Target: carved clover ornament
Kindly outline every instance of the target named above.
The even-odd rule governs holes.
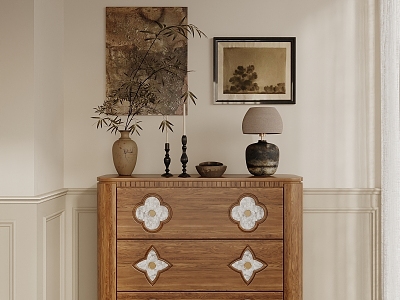
[[[136,269],[136,270],[145,274],[146,278],[151,285],[155,284],[161,273],[167,270],[173,266],[166,260],[160,258],[158,252],[152,245],[148,250],[144,258],[131,265]]]
[[[242,195],[239,201],[231,206],[229,215],[231,220],[235,223],[237,223],[240,229],[247,232],[251,232],[257,229],[258,225],[265,221],[267,217],[267,209],[263,204],[258,202],[257,198],[253,195]]]
[[[160,201],[161,197],[157,195],[146,195],[141,203],[135,206],[133,210],[133,216],[135,220],[142,225],[143,229],[149,232],[156,232],[160,230],[164,224],[170,220],[172,216],[172,211],[169,205],[161,200]]]
[[[243,251],[240,258],[236,260],[229,264],[229,267],[233,270],[240,273],[242,278],[248,286],[254,278],[256,274],[266,268],[268,264],[261,260],[256,258],[254,253],[248,245]]]

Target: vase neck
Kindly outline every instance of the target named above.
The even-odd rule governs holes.
[[[121,135],[120,139],[121,138],[131,138],[129,137],[130,131],[126,130],[121,130],[119,131]]]

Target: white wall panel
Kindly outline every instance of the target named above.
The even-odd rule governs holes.
[[[0,204],[0,263],[6,265],[7,271],[0,270],[0,278],[6,278],[5,282],[1,281],[0,285],[10,291],[10,278],[16,277],[14,287],[17,292],[14,300],[37,299],[26,295],[36,294],[36,288],[28,281],[36,278],[38,293],[38,299],[97,300],[97,206],[96,189],[70,189],[65,197],[59,197],[59,193],[54,193],[55,198],[44,202],[20,204],[16,205]],[[380,191],[376,189],[304,189],[304,300],[380,300]],[[13,250],[18,254],[10,259],[12,244],[10,235],[20,240],[20,247]],[[15,261],[14,267],[18,266],[18,276],[10,273],[10,261]],[[35,241],[38,241],[38,256],[35,250]],[[8,221],[10,217],[15,217],[15,223]],[[26,274],[29,280],[22,280]]]
[[[66,240],[65,227],[65,210],[66,192],[64,189],[64,194],[60,194],[54,193],[54,196],[44,201],[37,203],[37,239],[38,245],[37,266],[38,270],[37,273],[38,299],[43,300],[50,300],[54,299],[65,300],[65,265],[66,261],[65,254],[65,244]]]
[[[14,280],[15,268],[14,263],[15,255],[14,250],[15,252],[15,226],[14,222],[6,222],[0,220],[0,300],[14,300]]]
[[[311,300],[380,300],[380,242],[379,195],[378,191],[372,190],[305,190],[304,199],[304,299]]]
[[[49,300],[54,299],[65,300],[65,249],[64,245],[65,241],[65,229],[64,210],[43,218],[43,273],[44,277],[43,280],[44,288],[43,286],[44,295],[43,300]]]
[[[73,239],[74,243],[74,258],[75,276],[74,280],[75,288],[75,299],[96,300],[97,298],[97,210],[95,206],[91,208],[73,208],[74,224],[74,235]]]
[[[7,200],[0,199],[0,300],[37,300],[37,232],[36,221],[37,216],[36,205],[28,204],[6,204]]]
[[[66,262],[67,260],[66,268],[67,280],[66,299],[71,300],[97,300],[97,196],[96,189],[70,189],[67,194],[66,209],[67,220],[66,221]]]

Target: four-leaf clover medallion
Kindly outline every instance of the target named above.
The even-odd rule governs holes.
[[[142,224],[144,230],[151,232],[156,232],[161,230],[162,226],[169,221],[172,217],[172,211],[170,207],[167,203],[163,202],[161,197],[158,195],[146,195],[142,201],[134,207],[133,212],[133,217],[138,223]]]
[[[249,232],[256,230],[259,224],[265,221],[267,217],[267,210],[264,204],[260,203],[257,198],[253,195],[249,194],[245,194],[240,197],[239,201],[235,203],[231,206],[229,216],[233,223],[237,223],[239,227],[242,231]]]

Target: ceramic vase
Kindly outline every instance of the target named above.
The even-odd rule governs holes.
[[[114,165],[118,174],[121,176],[130,176],[132,173],[136,165],[137,157],[138,150],[136,142],[132,140],[129,136],[130,132],[125,130],[120,130],[121,137],[116,141],[115,141],[112,147],[112,153]]]

